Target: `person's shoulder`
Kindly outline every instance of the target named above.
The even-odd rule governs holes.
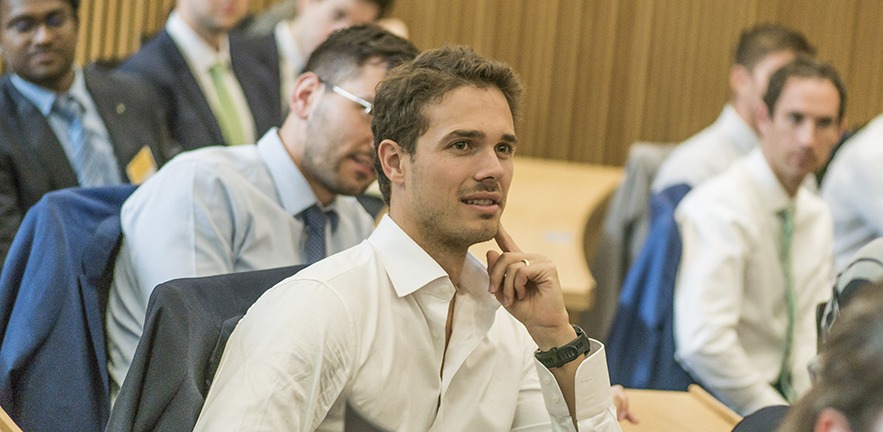
[[[370,245],[366,241],[360,244],[330,256],[305,268],[279,285],[279,290],[292,290],[293,296],[303,286],[312,286],[329,292],[351,311],[366,309],[377,302],[382,293],[380,282],[385,278],[382,265]]]
[[[176,52],[179,57],[181,55],[171,38],[165,30],[161,31],[143,44],[140,49],[123,61],[119,68],[122,72],[129,73],[133,73],[153,79],[162,75],[162,72],[171,68],[170,63],[170,56]]]
[[[721,173],[697,185],[687,193],[677,207],[677,213],[687,215],[692,215],[697,218],[707,217],[711,214],[728,212],[737,207],[739,203],[746,200],[747,196],[744,185],[748,180],[742,163],[738,161]]]

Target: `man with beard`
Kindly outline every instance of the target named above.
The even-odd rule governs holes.
[[[378,89],[373,127],[380,187],[390,210],[367,241],[313,265],[267,291],[250,309],[231,335],[195,430],[345,430],[343,409],[346,405],[380,430],[411,431],[440,430],[446,431],[573,430],[620,430],[611,397],[603,346],[569,323],[554,263],[541,255],[521,252],[500,223],[514,169],[515,127],[521,86],[509,66],[482,58],[467,48],[449,47],[427,52],[391,72]],[[488,252],[488,267],[467,252],[471,245],[495,238],[502,252]]]
[[[282,126],[268,131],[255,146],[214,147],[187,152],[174,159],[133,194],[123,207],[121,217],[124,238],[116,264],[108,307],[109,371],[116,386],[120,385],[127,371],[141,333],[149,296],[156,285],[174,278],[212,275],[316,262],[327,254],[341,251],[366,239],[374,226],[371,217],[351,195],[360,194],[374,179],[371,121],[374,90],[390,68],[414,57],[418,51],[412,44],[374,26],[358,26],[335,33],[312,54],[290,97],[290,112]]]

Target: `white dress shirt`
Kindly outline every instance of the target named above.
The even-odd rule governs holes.
[[[191,28],[184,21],[177,12],[173,10],[168,19],[166,25],[166,31],[181,52],[207,100],[216,117],[221,110],[219,97],[212,80],[210,69],[218,63],[225,63],[228,67],[223,79],[226,87],[232,99],[246,138],[251,143],[257,138],[255,123],[243,90],[232,70],[232,66],[229,47],[229,38],[225,35],[221,38],[220,49],[216,50],[205,41]]]
[[[822,188],[822,197],[829,204],[834,222],[834,253],[837,270],[841,269],[848,264],[854,253],[875,238],[883,236],[883,156],[883,114],[876,117],[845,143],[832,160],[824,178]]]
[[[183,153],[168,163],[138,189],[123,205],[121,219],[124,240],[117,258],[108,307],[107,328],[110,376],[119,386],[128,369],[143,327],[149,296],[156,285],[175,278],[204,276],[285,266],[304,263],[303,246],[305,241],[304,224],[294,216],[317,202],[315,195],[287,153],[274,127],[257,144],[232,147],[209,147]],[[373,219],[354,197],[340,196],[324,209],[333,209],[337,216],[326,227],[326,247],[329,254],[351,247],[368,237],[373,229]]]
[[[571,419],[555,377],[534,359],[535,344],[522,324],[509,315],[487,291],[488,277],[486,267],[469,254],[463,268],[453,314],[453,331],[445,354],[445,325],[455,288],[445,271],[390,218],[386,215],[370,238],[354,248],[327,258],[273,287],[252,306],[231,336],[195,430],[302,430],[343,431],[343,412],[347,402],[360,416],[384,430],[407,431],[444,431],[573,430]],[[576,373],[576,409],[580,430],[620,430],[611,401],[604,349],[592,340],[592,351]]]
[[[656,193],[676,184],[685,183],[694,188],[706,180],[723,172],[737,159],[747,154],[758,145],[758,138],[754,130],[745,122],[731,105],[726,104],[715,122],[700,132],[681,143],[666,159],[660,167],[653,182],[652,191]]]
[[[777,212],[792,205],[795,210],[791,255],[792,282],[796,293],[795,325],[790,369],[794,388],[800,395],[810,387],[807,365],[816,351],[815,308],[828,297],[833,282],[831,249],[832,227],[830,215],[824,201],[802,186],[793,201],[770,169],[759,148],[721,174],[690,192],[675,211],[683,246],[675,293],[674,322],[677,357],[689,372],[732,408],[744,416],[763,406],[787,403],[771,384],[777,380],[784,355],[787,321],[786,286],[779,258],[781,230]]]

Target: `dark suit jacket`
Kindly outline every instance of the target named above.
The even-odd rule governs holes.
[[[183,55],[167,32],[163,30],[140,48],[140,50],[124,62],[120,67],[123,71],[136,74],[158,87],[168,115],[173,139],[185,149],[192,149],[212,145],[226,144],[219,125],[204,94]],[[281,124],[279,61],[274,39],[272,35],[257,37],[231,34],[229,38],[233,72],[242,88],[254,119],[258,137],[273,127]]]
[[[79,185],[73,168],[48,122],[39,110],[14,87],[8,75],[0,81],[0,267],[26,211],[48,191]],[[141,80],[92,66],[84,69],[86,86],[107,129],[120,168],[121,178],[127,180],[126,166],[144,146],[149,146],[158,165],[163,164],[174,152],[162,107],[155,95],[155,90]]]

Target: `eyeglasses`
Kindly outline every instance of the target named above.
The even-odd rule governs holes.
[[[23,35],[29,35],[35,32],[41,25],[45,25],[49,29],[56,30],[63,27],[74,19],[73,15],[66,11],[59,11],[50,13],[46,16],[41,18],[33,16],[23,16],[14,18],[13,20],[6,24],[5,29],[13,31],[18,34]]]
[[[336,85],[330,83],[324,80],[320,79],[320,82],[330,87],[332,91],[345,98],[361,106],[366,114],[371,115],[373,111],[373,105],[372,103],[349,92],[343,89]]]

